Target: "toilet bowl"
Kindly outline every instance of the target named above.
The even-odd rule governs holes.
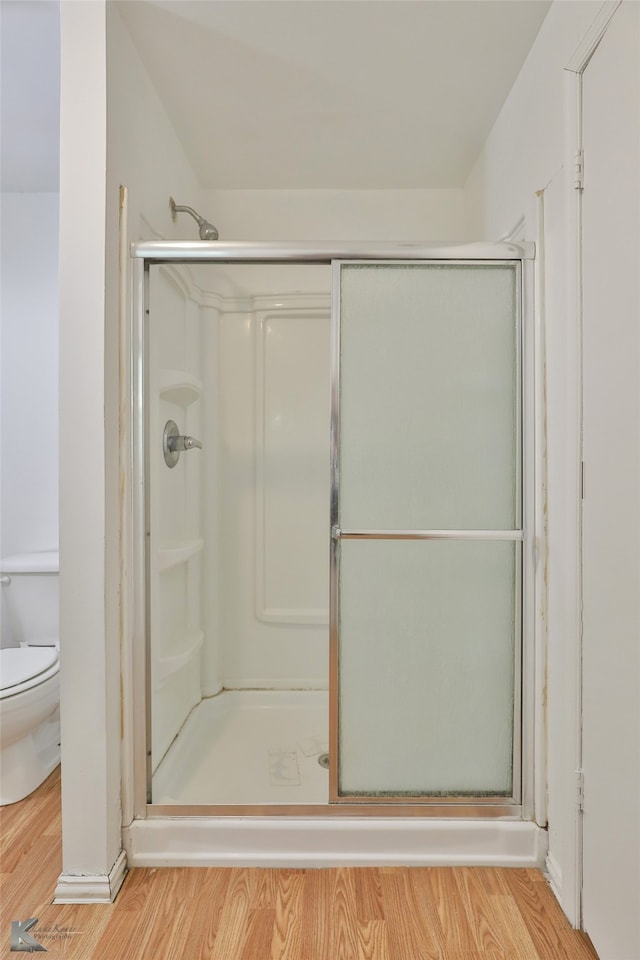
[[[58,764],[60,759],[59,728],[59,665],[58,652],[55,647],[25,647],[0,650],[0,805],[12,803],[22,799],[36,789]]]
[[[56,552],[10,556],[0,562],[2,585],[2,647],[0,651],[0,805],[17,802],[35,790],[60,762],[59,685],[59,649],[57,633],[58,600],[57,591],[58,556]]]

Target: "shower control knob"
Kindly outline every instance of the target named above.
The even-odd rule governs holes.
[[[165,426],[163,434],[163,451],[165,461],[168,467],[172,468],[177,464],[181,453],[196,448],[202,449],[202,443],[198,440],[191,436],[181,435],[177,424],[172,420],[168,420]]]
[[[180,435],[174,438],[170,438],[168,446],[170,450],[181,452],[195,448],[199,448],[202,449],[202,443],[196,439],[190,436],[184,436]]]

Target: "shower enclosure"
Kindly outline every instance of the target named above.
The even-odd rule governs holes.
[[[138,669],[135,696],[145,703],[136,735],[136,804],[138,816],[281,815],[531,818],[533,802],[534,405],[533,326],[524,290],[530,286],[533,251],[530,244],[309,246],[268,244],[151,242],[134,245],[134,431]]]

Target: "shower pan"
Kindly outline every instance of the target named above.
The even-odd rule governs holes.
[[[497,822],[534,830],[535,621],[535,337],[530,296],[534,251],[532,244],[415,245],[290,245],[237,243],[147,242],[132,246],[134,297],[134,410],[137,648],[134,697],[146,707],[137,713],[134,780],[136,821],[197,817],[220,827],[220,818],[294,818],[424,822],[428,818]]]

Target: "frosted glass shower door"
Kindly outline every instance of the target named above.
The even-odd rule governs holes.
[[[438,262],[402,263],[342,262],[334,267],[332,474],[332,706],[331,793],[333,801],[448,798],[498,798],[519,803],[519,698],[522,540],[520,390],[520,264],[516,262]]]

